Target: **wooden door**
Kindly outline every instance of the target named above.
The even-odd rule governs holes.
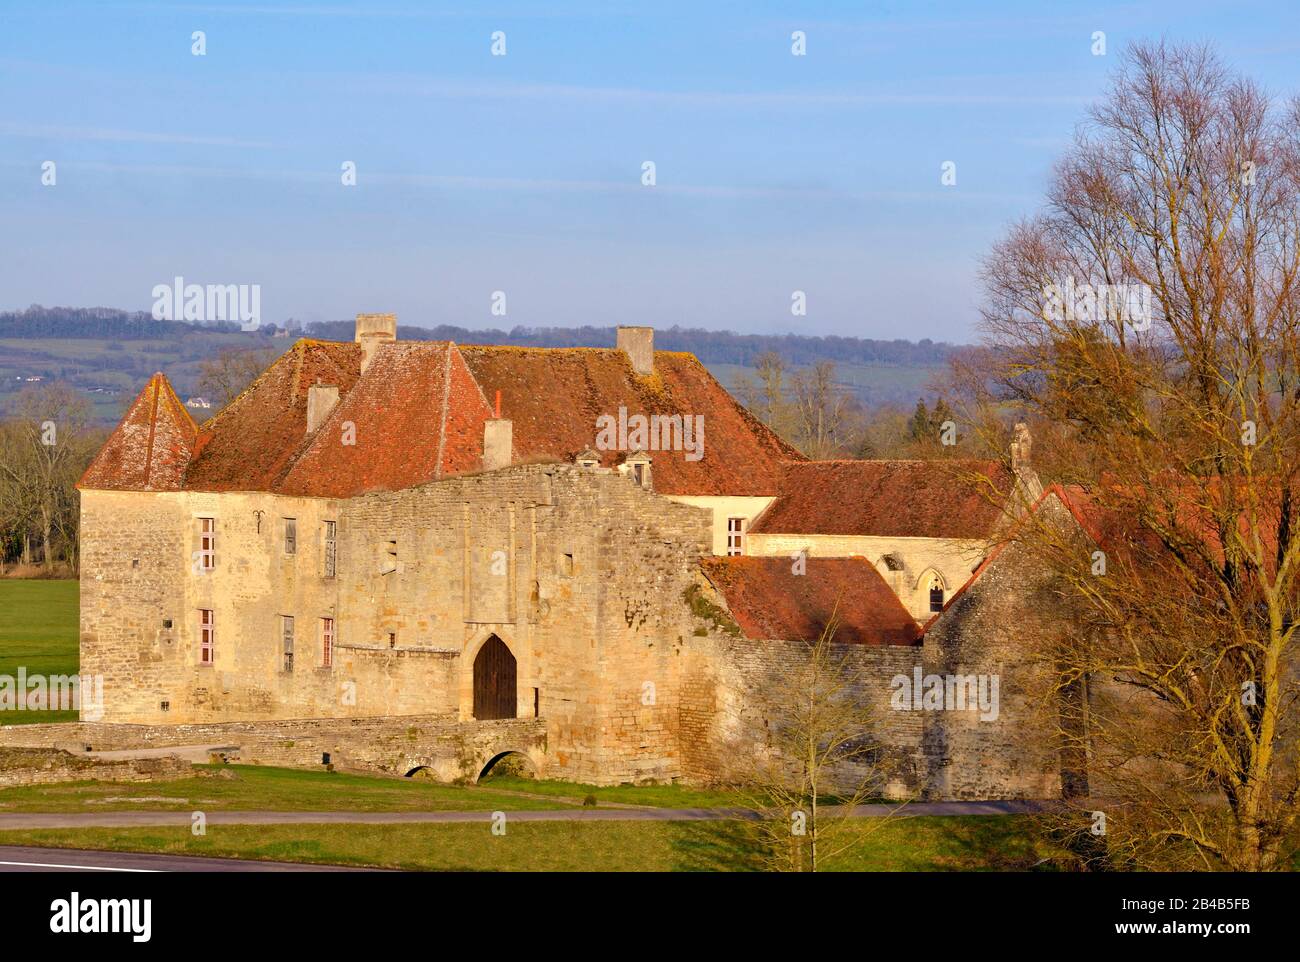
[[[505,644],[493,634],[481,648],[476,657],[473,670],[474,705],[473,712],[475,719],[481,720],[515,718],[517,703],[517,670],[516,659]]]

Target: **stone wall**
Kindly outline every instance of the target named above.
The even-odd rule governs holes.
[[[206,746],[230,762],[319,769],[328,763],[336,767],[401,775],[426,767],[443,781],[474,781],[492,759],[510,751],[526,756],[538,774],[546,774],[546,724],[537,718],[463,722],[440,716],[404,716],[399,718],[307,719],[172,725],[145,725],[79,722],[0,727],[0,745],[63,750],[84,761],[86,752]],[[16,750],[0,747],[0,752]]]
[[[191,763],[175,757],[113,759],[109,760],[89,758],[56,748],[0,748],[0,787],[53,784],[77,781],[143,782],[184,776],[192,771]]]
[[[468,722],[473,716],[473,664],[480,647],[495,634],[509,648],[517,663],[517,717],[546,717],[555,773],[602,783],[671,778],[677,770],[675,655],[691,626],[681,598],[711,540],[709,512],[657,497],[616,472],[563,465],[528,465],[450,479],[416,488],[338,501],[254,493],[177,493],[83,492],[82,670],[104,678],[104,721],[155,725],[323,717],[435,715]],[[206,572],[195,561],[202,517],[216,520],[215,569]],[[200,610],[214,612],[215,663],[200,665]],[[336,576],[325,577],[323,536],[327,520],[337,525]],[[333,618],[335,643],[332,665],[323,665],[322,621]],[[283,638],[284,616],[293,617],[293,664],[286,670]],[[296,520],[296,552],[284,551],[287,518]]]
[[[926,778],[926,796],[945,799],[1011,797],[1052,798],[1061,796],[1064,769],[1058,738],[1058,702],[1052,688],[1053,670],[1039,655],[1050,648],[1050,633],[1068,630],[1059,593],[1053,590],[1051,578],[1035,560],[1028,545],[1010,541],[927,632],[924,643],[925,671],[943,676],[972,675],[998,678],[999,707],[996,719],[983,721],[977,712],[946,710],[928,712],[923,753],[929,768]]]
[[[684,750],[683,773],[690,781],[743,782],[753,775],[770,745],[768,734],[792,705],[781,693],[791,691],[788,679],[795,678],[808,662],[809,646],[802,642],[752,640],[715,634],[692,643],[689,658],[690,670],[683,682],[680,711],[680,728]],[[851,792],[864,785],[873,793],[895,798],[911,798],[922,791],[924,767],[920,759],[923,718],[917,713],[892,710],[890,680],[899,674],[910,674],[922,655],[920,646],[833,645],[831,659],[842,668],[870,733],[871,765],[857,765],[835,773],[839,789]]]

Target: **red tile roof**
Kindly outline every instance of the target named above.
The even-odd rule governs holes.
[[[493,413],[451,342],[405,342],[381,345],[362,378],[319,429],[278,488],[284,493],[344,497],[365,491],[396,490],[433,481],[447,474],[475,471],[481,467],[483,423]],[[344,444],[344,425],[350,423],[354,444]]]
[[[635,375],[625,353],[616,349],[560,349],[460,346],[467,365],[489,399],[501,390],[502,416],[512,420],[516,458],[524,460],[569,459],[596,444],[597,419],[605,414],[617,419],[621,406],[629,415],[703,415],[703,458],[690,462],[683,451],[651,451],[654,490],[660,493],[687,495],[774,495],[778,489],[781,462],[803,458],[734,400],[691,353],[655,351],[653,376]],[[627,452],[605,451],[601,463],[609,468],[621,463]]]
[[[816,641],[833,615],[840,621],[834,636],[835,642],[871,645],[911,645],[919,642],[921,629],[872,564],[862,558],[807,558],[805,574],[794,574],[791,560],[784,557],[745,557],[703,559],[699,564],[710,583],[717,589],[746,636],[755,639]]]
[[[359,345],[301,339],[223,410],[201,426],[198,448],[186,474],[184,488],[211,491],[240,490],[276,490],[306,443],[307,395],[312,383],[338,385],[341,397],[347,395],[360,376],[361,350]]]
[[[313,496],[345,497],[368,491],[398,489],[481,468],[484,419],[490,418],[497,391],[501,393],[501,416],[512,421],[515,462],[564,461],[595,444],[599,416],[668,414],[704,416],[703,458],[689,462],[684,451],[650,451],[655,491],[666,494],[773,495],[779,487],[782,463],[803,457],[743,409],[691,354],[656,352],[654,375],[636,376],[622,351],[610,349],[552,349],[457,346],[450,342],[400,342],[381,345],[363,374],[359,344],[301,340],[233,402],[199,429],[197,441],[173,467],[178,488],[209,491],[258,490]],[[307,395],[312,383],[338,386],[340,401],[312,438],[306,432]],[[141,490],[140,473],[114,471],[106,459],[100,470],[87,473],[86,487]],[[602,463],[617,466],[630,451],[606,451]],[[353,424],[356,445],[342,444],[342,425]],[[118,433],[129,429],[130,413]]]
[[[779,499],[750,526],[754,533],[788,533],[958,539],[981,539],[990,537],[1004,517],[1003,505],[1014,486],[1012,473],[999,462],[960,460],[904,461],[841,460],[792,463],[784,468]]]
[[[77,486],[87,488],[168,491],[183,487],[184,473],[197,437],[198,429],[189,412],[177,397],[163,374],[155,373],[128,409],[122,420],[83,474]]]

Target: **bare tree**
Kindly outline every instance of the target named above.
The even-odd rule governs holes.
[[[55,561],[55,534],[62,534],[70,559],[75,559],[78,504],[75,485],[98,443],[98,435],[88,428],[90,404],[70,385],[58,383],[22,391],[13,404],[14,417],[7,427],[0,449],[0,475],[7,502],[12,497],[14,522],[34,526],[41,542],[44,566],[49,569]]]
[[[220,351],[215,357],[201,361],[197,386],[199,392],[219,401],[220,407],[225,407],[249,386],[277,357],[276,351],[268,348],[227,348]]]
[[[758,356],[754,362],[755,375],[741,374],[736,380],[736,390],[743,404],[766,425],[787,441],[793,441],[793,414],[787,392],[787,367],[782,357],[774,352],[769,351]]]
[[[843,454],[849,440],[847,436],[850,393],[835,381],[834,362],[824,361],[796,373],[791,380],[795,421],[796,446],[811,459],[832,458]]]
[[[853,808],[879,795],[884,780],[872,731],[872,712],[864,695],[872,683],[853,663],[847,647],[833,644],[838,622],[833,616],[815,642],[801,643],[806,650],[796,670],[776,674],[764,683],[762,717],[742,718],[735,756],[746,759],[737,778],[756,817],[745,821],[755,841],[758,860],[774,871],[825,871],[889,819],[854,817]]]
[[[1297,842],[1297,608],[1300,603],[1300,287],[1300,104],[1276,105],[1251,81],[1233,74],[1206,48],[1149,44],[1128,50],[1108,96],[1095,107],[1069,155],[1059,163],[1046,210],[1014,228],[987,260],[986,365],[964,380],[984,415],[970,420],[995,432],[1006,414],[1026,414],[1034,424],[1037,461],[1075,488],[1075,500],[1097,541],[1064,536],[1060,525],[1032,524],[1023,531],[1058,579],[1063,612],[1074,612],[1069,629],[1040,654],[1056,666],[1063,739],[1087,759],[1090,791],[1108,796],[1105,837],[1110,856],[1138,865],[1263,870],[1284,868]]]

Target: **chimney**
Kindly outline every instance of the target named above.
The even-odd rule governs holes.
[[[1013,437],[1010,447],[1011,463],[1015,478],[1014,488],[1010,499],[1008,513],[1014,518],[1020,516],[1042,496],[1043,486],[1031,462],[1032,439],[1028,426],[1023,422],[1019,422],[1014,425]]]
[[[326,385],[318,383],[309,386],[307,402],[307,435],[313,434],[322,423],[327,419],[339,400],[339,388],[335,385]]]
[[[620,326],[617,329],[617,348],[626,353],[636,375],[647,376],[654,373],[654,327]]]
[[[512,420],[499,417],[485,419],[482,462],[483,470],[491,471],[510,466],[512,462]]]
[[[1010,448],[1012,468],[1018,473],[1031,465],[1031,457],[1032,440],[1027,423],[1019,422],[1014,425],[1013,436]]]
[[[396,314],[370,313],[356,315],[355,342],[362,346],[362,371],[366,370],[380,344],[396,341]]]

